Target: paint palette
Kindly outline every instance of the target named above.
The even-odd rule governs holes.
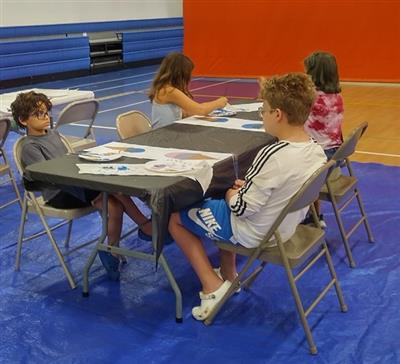
[[[213,122],[227,122],[228,120],[229,119],[224,117],[206,116],[195,116],[196,119],[204,121]]]
[[[246,123],[248,124],[244,124],[243,123],[242,128],[249,129],[261,129],[263,128],[263,124],[261,123]]]
[[[222,116],[227,117],[236,115],[236,111],[225,109],[216,109],[208,115],[213,116]]]
[[[181,160],[171,159],[163,159],[161,160],[155,160],[145,163],[145,168],[150,171],[171,174],[181,173],[193,170],[193,164]]]
[[[116,160],[122,157],[122,155],[118,153],[119,154],[113,153],[98,153],[81,151],[78,155],[80,159],[84,159],[89,161],[100,162],[107,162]]]

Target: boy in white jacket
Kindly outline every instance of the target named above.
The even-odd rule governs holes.
[[[232,188],[228,189],[224,200],[209,199],[187,209],[170,215],[169,231],[192,265],[202,284],[202,289],[200,293],[201,305],[192,309],[192,316],[198,320],[205,320],[228,289],[236,276],[235,254],[227,251],[221,251],[221,269],[213,269],[202,244],[201,237],[227,241],[251,248],[258,246],[278,216],[290,199],[304,183],[326,160],[323,149],[304,132],[304,123],[307,119],[315,97],[314,85],[307,75],[300,73],[293,73],[262,81],[260,94],[264,102],[263,107],[259,110],[263,120],[266,132],[278,138],[278,142],[261,149],[246,173],[245,180],[236,180]],[[305,217],[307,208],[288,214],[279,228],[283,241],[288,240],[293,234],[297,226]]]

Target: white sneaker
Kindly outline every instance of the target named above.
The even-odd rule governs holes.
[[[323,230],[327,229],[327,225],[325,221],[324,220],[320,220],[319,222],[322,229],[325,229]]]
[[[197,320],[202,321],[206,319],[210,314],[213,310],[216,305],[222,298],[231,286],[231,282],[227,281],[223,281],[225,282],[215,291],[207,294],[205,294],[201,291],[199,294],[201,301],[200,306],[196,306],[192,308],[192,316]]]
[[[219,267],[217,268],[213,268],[214,271],[221,280],[224,281],[224,277],[223,279],[221,272],[221,268]],[[239,287],[235,292],[235,293],[239,293],[241,290],[240,285]]]
[[[321,215],[320,213],[319,218],[319,222],[322,229],[326,229],[327,227],[326,221],[325,223],[322,213]]]

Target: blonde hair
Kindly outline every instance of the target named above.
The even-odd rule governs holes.
[[[285,113],[289,124],[294,125],[300,125],[304,124],[308,117],[316,96],[315,86],[309,76],[303,73],[289,73],[282,76],[275,76],[268,79],[260,79],[260,97],[264,100],[266,100],[272,109],[279,109]]]
[[[186,56],[181,53],[176,52],[172,52],[163,59],[157,74],[153,80],[149,95],[150,100],[152,101],[161,89],[167,86],[171,86],[178,89],[191,98],[193,98],[188,88],[194,66],[193,62]]]

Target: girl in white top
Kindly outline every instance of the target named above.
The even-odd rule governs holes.
[[[228,101],[226,97],[220,97],[212,101],[201,103],[195,102],[188,88],[194,66],[193,62],[186,56],[177,52],[172,52],[163,59],[158,72],[154,79],[149,93],[149,97],[152,103],[152,126],[155,128],[168,125],[179,119],[193,115],[206,115],[216,109],[224,107]]]

